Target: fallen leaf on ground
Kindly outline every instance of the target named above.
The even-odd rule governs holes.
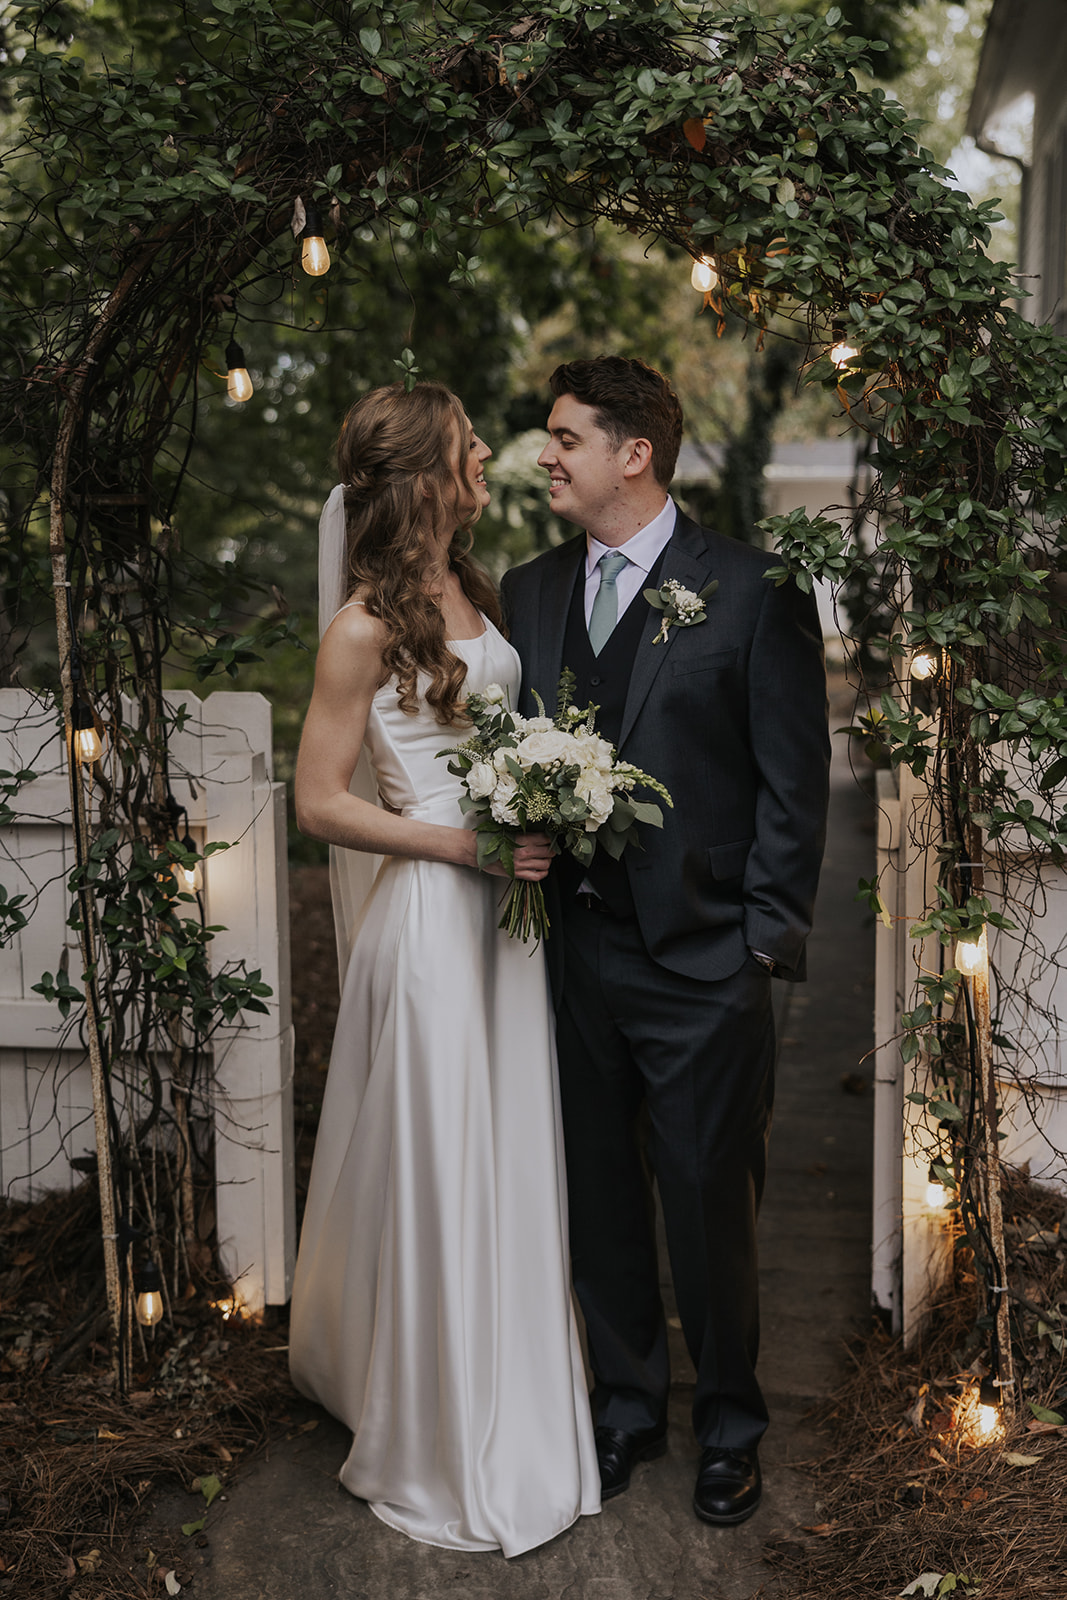
[[[900,1592],[901,1599],[920,1594],[928,1598],[934,1596],[943,1577],[943,1573],[930,1571],[923,1573],[910,1584]]]
[[[1018,1467],[1027,1467],[1039,1464],[1041,1460],[1040,1456],[1023,1455],[1017,1452],[1005,1452],[1002,1457],[1003,1461],[1010,1465]]]
[[[802,1525],[802,1531],[814,1534],[823,1537],[829,1537],[833,1532],[836,1524],[832,1521],[815,1525]]]

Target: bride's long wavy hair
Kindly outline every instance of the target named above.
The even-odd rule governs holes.
[[[481,508],[465,506],[461,466],[467,454],[466,418],[461,401],[440,383],[418,383],[410,392],[400,382],[371,391],[348,411],[336,447],[346,513],[347,595],[356,594],[386,626],[383,666],[397,677],[400,709],[413,715],[418,707],[417,682],[420,671],[430,678],[424,695],[439,723],[447,727],[463,719],[465,664],[448,649],[442,613],[422,587],[428,555],[428,523],[437,529],[454,526],[448,560],[470,602],[499,625],[502,618],[495,589],[487,574],[471,559],[472,529]]]

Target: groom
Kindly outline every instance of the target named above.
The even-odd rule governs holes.
[[[532,689],[552,708],[562,668],[576,674],[575,704],[598,704],[598,731],[670,790],[675,808],[617,863],[600,850],[586,874],[568,857],[552,870],[555,906],[548,948],[558,1004],[558,1046],[568,1175],[574,1280],[588,1331],[598,1454],[604,1499],[627,1489],[633,1465],[665,1453],[669,1375],[666,1323],[659,1292],[650,1169],[658,1185],[680,1320],[697,1375],[692,1415],[701,1454],[693,1508],[709,1524],[736,1525],[757,1509],[761,1491],[757,1446],[769,1419],[755,1373],[758,1336],[756,1217],[764,1182],[775,1063],[770,978],[801,979],[823,845],[828,769],[825,686],[817,606],[791,582],[779,588],[763,576],[769,557],[691,522],[667,495],[681,441],[682,409],[667,380],[640,360],[604,357],[563,364],[551,377],[550,440],[538,461],[549,473],[553,509],[582,532],[503,579],[504,610],[523,665],[523,712],[533,712]],[[714,583],[699,624],[653,609],[642,594],[671,580],[695,595]]]

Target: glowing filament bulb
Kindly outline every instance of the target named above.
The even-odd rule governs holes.
[[[981,1438],[988,1438],[996,1432],[999,1421],[999,1413],[996,1407],[989,1405],[981,1404],[978,1408],[977,1430]]]
[[[103,742],[97,727],[92,709],[85,700],[79,699],[75,704],[72,715],[72,746],[75,757],[80,764],[93,765],[100,760],[103,749]]]
[[[910,676],[914,679],[922,681],[929,680],[936,675],[938,668],[937,658],[931,653],[927,651],[919,651],[912,656],[910,664]]]
[[[708,258],[702,257],[694,261],[691,273],[691,286],[698,292],[706,293],[714,289],[718,283],[718,276],[713,264]]]
[[[988,947],[985,926],[977,939],[959,939],[956,944],[954,956],[954,965],[965,977],[975,977],[986,972],[988,964]]]
[[[330,266],[330,255],[324,239],[322,222],[317,206],[307,202],[304,209],[305,224],[300,236],[302,241],[301,262],[304,272],[312,276],[320,276],[326,273]]]
[[[850,344],[842,337],[833,344],[829,352],[830,359],[840,371],[858,358],[860,353],[858,349]]]
[[[252,382],[245,363],[245,356],[242,348],[235,340],[231,339],[226,349],[227,377],[227,393],[229,398],[236,402],[246,402],[254,392]]]
[[[303,270],[310,276],[320,276],[326,273],[330,266],[330,255],[324,239],[319,234],[303,237],[301,260]]]
[[[138,1275],[137,1282],[136,1317],[141,1325],[149,1327],[158,1323],[163,1315],[162,1279],[156,1262],[150,1260],[145,1263]]]
[[[189,863],[175,862],[171,872],[179,892],[195,894],[203,888],[203,874],[200,860]],[[197,855],[197,846],[191,835],[187,833],[180,842],[182,850],[191,855]]]

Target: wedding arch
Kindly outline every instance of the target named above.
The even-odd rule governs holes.
[[[852,526],[798,512],[770,519],[777,581],[854,583],[881,617],[887,680],[860,724],[885,761],[916,780],[909,847],[929,862],[930,896],[916,920],[916,1001],[901,1019],[901,1052],[923,1070],[913,1097],[927,1149],[979,1266],[979,1316],[992,1318],[992,1356],[1010,1396],[1012,1333],[1000,1212],[996,1085],[1025,1029],[1021,995],[1002,972],[991,1017],[985,949],[997,930],[1031,950],[1037,935],[1027,906],[1039,859],[1062,864],[1067,822],[1058,797],[1067,769],[1061,621],[1067,504],[1067,355],[1063,342],[1017,314],[1010,271],[987,256],[993,207],[973,205],[920,150],[905,111],[853,76],[862,42],[842,35],[841,13],[768,19],[739,3],[695,9],[643,0],[447,10],[315,0],[279,11],[272,0],[187,0],[172,77],[112,62],[99,72],[43,30],[47,6],[23,6],[24,47],[15,67],[24,139],[5,159],[9,278],[25,285],[38,258],[45,274],[2,315],[8,553],[3,582],[52,584],[73,813],[85,820],[77,736],[101,725],[122,733],[122,760],[109,766],[93,837],[83,827],[72,887],[87,976],[84,987],[53,974],[52,993],[82,1010],[103,1106],[98,1127],[105,1234],[117,1233],[109,1151],[139,1135],[106,1113],[111,1082],[210,1030],[211,1017],[257,1004],[253,979],[212,977],[203,929],[161,882],[173,864],[196,865],[177,832],[167,775],[173,717],[161,692],[162,664],[182,617],[177,504],[206,356],[214,349],[240,374],[242,296],[259,276],[296,271],[294,233],[356,260],[364,239],[387,236],[419,244],[460,290],[477,282],[477,260],[456,253],[455,233],[552,217],[563,227],[603,223],[665,242],[704,266],[708,315],[743,320],[755,338],[793,336],[806,348],[805,381],[829,387],[870,442],[876,477]],[[198,671],[234,670],[249,642],[208,626]],[[125,1265],[113,1241],[109,1262],[115,1318]],[[0,932],[17,930],[23,909],[0,898]],[[5,817],[17,815],[20,774],[7,775]],[[865,890],[888,921],[885,884]]]

